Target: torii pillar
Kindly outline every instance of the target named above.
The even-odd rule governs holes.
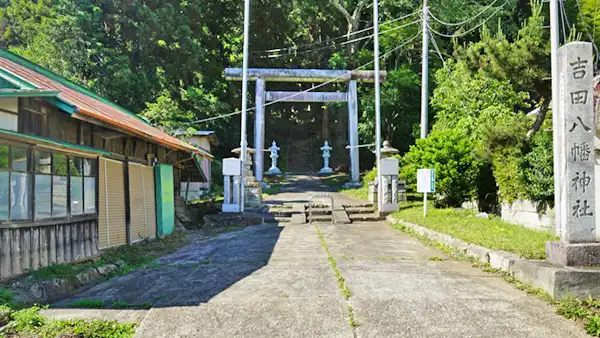
[[[346,102],[348,106],[348,130],[350,150],[351,174],[351,182],[358,184],[360,180],[358,124],[358,95],[357,86],[358,82],[374,83],[375,73],[370,71],[323,70],[315,69],[251,69],[248,70],[248,81],[256,80],[255,136],[254,147],[257,151],[255,158],[255,176],[258,182],[263,182],[264,162],[264,149],[265,127],[265,102]],[[266,91],[266,82],[317,82],[322,83],[329,82],[348,83],[348,92],[298,92]],[[242,81],[242,68],[226,68],[225,73],[226,80]],[[386,78],[387,72],[380,72],[379,76],[382,81]]]

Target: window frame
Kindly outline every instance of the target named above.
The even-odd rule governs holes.
[[[13,227],[39,226],[53,224],[62,221],[69,222],[67,221],[86,219],[93,219],[98,217],[98,195],[99,160],[99,156],[76,154],[45,147],[22,143],[1,139],[0,144],[8,146],[8,168],[0,168],[0,172],[8,172],[8,220],[0,220],[0,228]],[[19,173],[24,173],[29,175],[29,215],[28,219],[15,220],[11,219],[12,215],[11,204],[12,200],[11,187],[12,172]],[[36,218],[36,207],[35,203],[36,197],[36,176],[38,175],[50,177],[50,190],[51,194],[50,211],[51,217],[47,218]],[[78,215],[72,215],[71,210],[71,179],[70,170],[71,158],[79,158],[81,161],[81,175],[74,177],[81,177],[82,181],[82,214]],[[65,216],[54,217],[54,177],[67,177],[67,201],[66,205],[67,211]],[[94,178],[96,182],[94,195],[96,195],[94,213],[86,213],[85,206],[85,178]],[[13,170],[13,147],[24,148],[27,150],[27,171]],[[36,152],[43,152],[51,154],[51,169],[49,174],[37,170],[36,165]],[[65,156],[66,160],[66,175],[55,174],[55,157],[56,153]],[[86,175],[84,168],[84,160],[93,160],[93,171],[94,175]]]

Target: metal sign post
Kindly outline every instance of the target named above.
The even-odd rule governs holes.
[[[435,169],[418,169],[417,176],[417,191],[424,194],[424,217],[428,216],[427,215],[427,193],[435,193]]]

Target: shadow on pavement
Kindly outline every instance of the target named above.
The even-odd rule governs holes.
[[[132,306],[150,305],[156,307],[195,306],[208,301],[239,281],[249,276],[267,264],[283,229],[276,225],[262,225],[252,226],[240,231],[223,234],[210,238],[192,237],[192,244],[182,248],[173,254],[160,258],[157,266],[135,271],[129,274],[106,281],[87,290],[72,298],[56,303],[53,307],[72,308],[74,303],[86,300],[102,300],[107,308],[111,308],[115,301]]]

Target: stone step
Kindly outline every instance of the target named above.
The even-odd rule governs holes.
[[[267,213],[270,215],[282,217],[291,217],[294,213],[291,209],[287,209],[273,208],[274,209],[269,209]]]
[[[331,215],[332,213],[331,209],[312,209],[312,214],[315,215]],[[310,213],[310,211],[306,211],[306,214],[309,215]]]
[[[350,214],[349,217],[352,222],[375,222],[383,220],[385,220],[385,217],[381,216],[376,215],[378,214],[372,213],[368,213],[370,214]]]
[[[264,215],[264,222],[267,223],[290,223],[291,221],[291,217],[285,217],[270,215]]]
[[[331,223],[333,219],[332,220],[332,216],[328,215],[314,215],[313,213],[312,217],[307,217],[307,218],[309,222],[326,222]]]
[[[371,203],[368,203],[364,202],[366,203],[360,203],[346,204],[342,206],[345,208],[372,208],[376,207]]]
[[[372,207],[346,207],[345,210],[348,214],[366,214],[373,213],[377,210],[375,208],[371,206]]]

